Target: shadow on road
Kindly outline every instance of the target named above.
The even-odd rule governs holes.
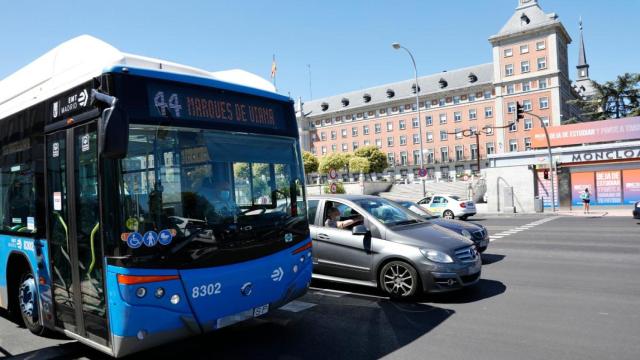
[[[502,261],[506,256],[507,255],[497,254],[493,254],[483,253],[481,256],[483,265],[490,265],[497,262]]]
[[[506,286],[500,281],[484,279],[480,279],[478,283],[470,287],[457,291],[447,293],[431,294],[423,295],[424,302],[439,304],[462,304],[475,302],[502,294],[506,291]]]

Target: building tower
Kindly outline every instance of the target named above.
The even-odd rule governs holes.
[[[582,17],[579,21],[580,38],[577,69],[577,76],[574,87],[580,96],[584,98],[589,98],[594,94],[594,90],[589,74],[589,65],[586,58],[586,54],[584,42]]]

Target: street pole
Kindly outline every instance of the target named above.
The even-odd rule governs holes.
[[[555,213],[556,211],[555,196],[555,192],[554,181],[555,177],[553,163],[551,147],[550,140],[547,128],[544,122],[541,117],[533,113],[527,112],[527,114],[535,117],[540,120],[541,125],[545,133],[547,144],[548,155],[549,159],[550,173],[551,178],[550,179],[551,183],[550,188],[551,186],[552,202],[552,212]]]
[[[414,68],[415,90],[416,105],[417,115],[419,126],[419,135],[420,155],[419,157],[420,161],[420,165],[419,176],[424,168],[424,156],[422,130],[422,122],[419,103],[419,88],[418,81],[417,68],[415,60],[412,54],[406,47],[402,46],[398,43],[393,43],[392,46],[396,50],[401,48],[405,50],[409,55],[411,59]],[[426,196],[426,186],[424,177],[420,175],[422,186],[422,197],[425,198]]]
[[[476,151],[478,174],[478,178],[480,178],[480,155],[480,144],[479,139],[480,133],[477,131],[475,131],[476,141],[477,148]]]

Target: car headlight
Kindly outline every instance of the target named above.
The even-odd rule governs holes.
[[[462,235],[468,239],[472,239],[472,235],[471,234],[468,230],[464,229],[462,229],[461,232]]]
[[[439,263],[453,263],[453,259],[448,255],[442,252],[434,250],[424,249],[420,249],[421,252],[428,260]]]

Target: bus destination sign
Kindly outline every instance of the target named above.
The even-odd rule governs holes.
[[[247,96],[246,97],[222,92],[216,89],[204,89],[204,90],[160,84],[150,83],[148,87],[149,105],[149,110],[152,117],[168,117],[185,120],[209,121],[219,123],[242,125],[252,127],[279,129],[284,128],[284,120],[283,107],[276,103]]]

